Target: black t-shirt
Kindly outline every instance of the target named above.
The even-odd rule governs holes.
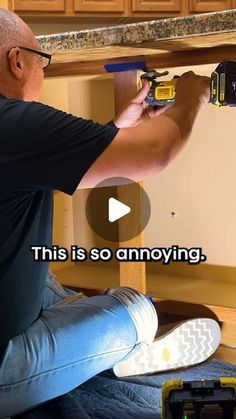
[[[11,338],[27,330],[38,317],[41,310],[43,297],[48,269],[48,262],[34,262],[33,257],[33,252],[29,250],[31,245],[52,246],[52,227],[53,189],[60,190],[72,196],[83,176],[92,164],[113,139],[119,130],[115,126],[101,125],[90,120],[82,119],[37,102],[27,102],[16,99],[8,99],[0,94],[0,354]]]

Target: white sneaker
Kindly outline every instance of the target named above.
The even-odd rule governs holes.
[[[203,318],[185,321],[149,345],[145,343],[135,352],[125,360],[120,362],[113,367],[113,371],[117,377],[123,377],[135,375],[147,374],[193,366],[206,360],[215,352],[220,343],[221,337],[221,331],[219,325],[215,320]]]

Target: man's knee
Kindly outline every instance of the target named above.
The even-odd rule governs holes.
[[[154,306],[148,298],[142,293],[132,288],[126,287],[122,287],[118,288],[109,290],[107,294],[111,295],[122,303],[127,309],[135,325],[138,337],[138,342],[144,342],[151,343],[154,339],[157,330],[158,324],[158,320],[156,311]]]

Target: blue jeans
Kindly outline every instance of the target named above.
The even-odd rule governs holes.
[[[0,364],[0,419],[17,414],[37,406],[49,400],[66,393],[102,371],[111,368],[117,363],[138,349],[142,343],[153,340],[157,326],[157,320],[152,304],[139,292],[126,288],[119,288],[111,295],[101,295],[88,298],[81,298],[79,294],[62,287],[56,280],[54,276],[49,273],[46,288],[42,314],[31,326],[26,332],[10,340]],[[152,325],[149,335],[145,335],[145,325]]]

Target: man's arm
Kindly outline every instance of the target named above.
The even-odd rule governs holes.
[[[174,105],[168,109],[160,116],[145,120],[137,125],[130,128],[121,128],[113,141],[98,158],[83,177],[78,187],[81,188],[90,188],[107,178],[116,177],[127,177],[135,181],[154,175],[165,167],[176,155],[182,148],[189,137],[197,115],[203,104],[209,100],[209,94],[210,78],[198,76],[191,72],[187,72],[179,78],[176,91],[176,100]],[[125,126],[124,119],[118,118],[113,121],[119,127]]]

